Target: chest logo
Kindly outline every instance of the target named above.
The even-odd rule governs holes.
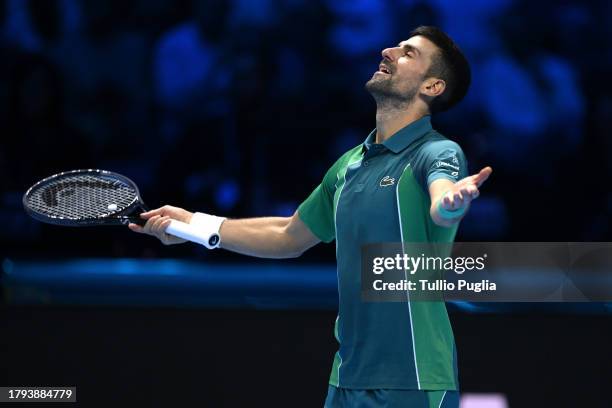
[[[388,176],[386,176],[382,178],[380,182],[380,186],[383,187],[391,186],[395,184],[395,178],[392,178]]]

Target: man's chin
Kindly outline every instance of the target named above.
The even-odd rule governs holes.
[[[373,76],[369,81],[366,82],[365,87],[366,90],[373,95],[379,95],[388,94],[390,90],[389,84],[384,79],[380,79]]]
[[[407,92],[403,94],[394,89],[390,81],[380,80],[377,78],[373,78],[365,83],[365,88],[371,95],[377,103],[381,103],[390,102],[402,104],[410,103],[416,94],[416,90],[413,92]]]

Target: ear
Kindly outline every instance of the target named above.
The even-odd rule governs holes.
[[[421,93],[427,96],[431,97],[435,97],[441,95],[444,91],[446,87],[446,84],[444,80],[437,78],[429,78],[425,80],[421,87]]]

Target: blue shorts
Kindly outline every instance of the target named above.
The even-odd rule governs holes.
[[[459,408],[459,391],[433,391],[411,390],[382,389],[364,390],[339,388],[329,384],[327,399],[326,397],[324,408]]]

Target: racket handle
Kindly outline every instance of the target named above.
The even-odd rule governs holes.
[[[171,235],[188,240],[189,241],[203,245],[209,249],[213,249],[219,246],[220,241],[220,237],[218,233],[207,233],[201,229],[180,221],[172,220],[166,229],[165,232]]]

